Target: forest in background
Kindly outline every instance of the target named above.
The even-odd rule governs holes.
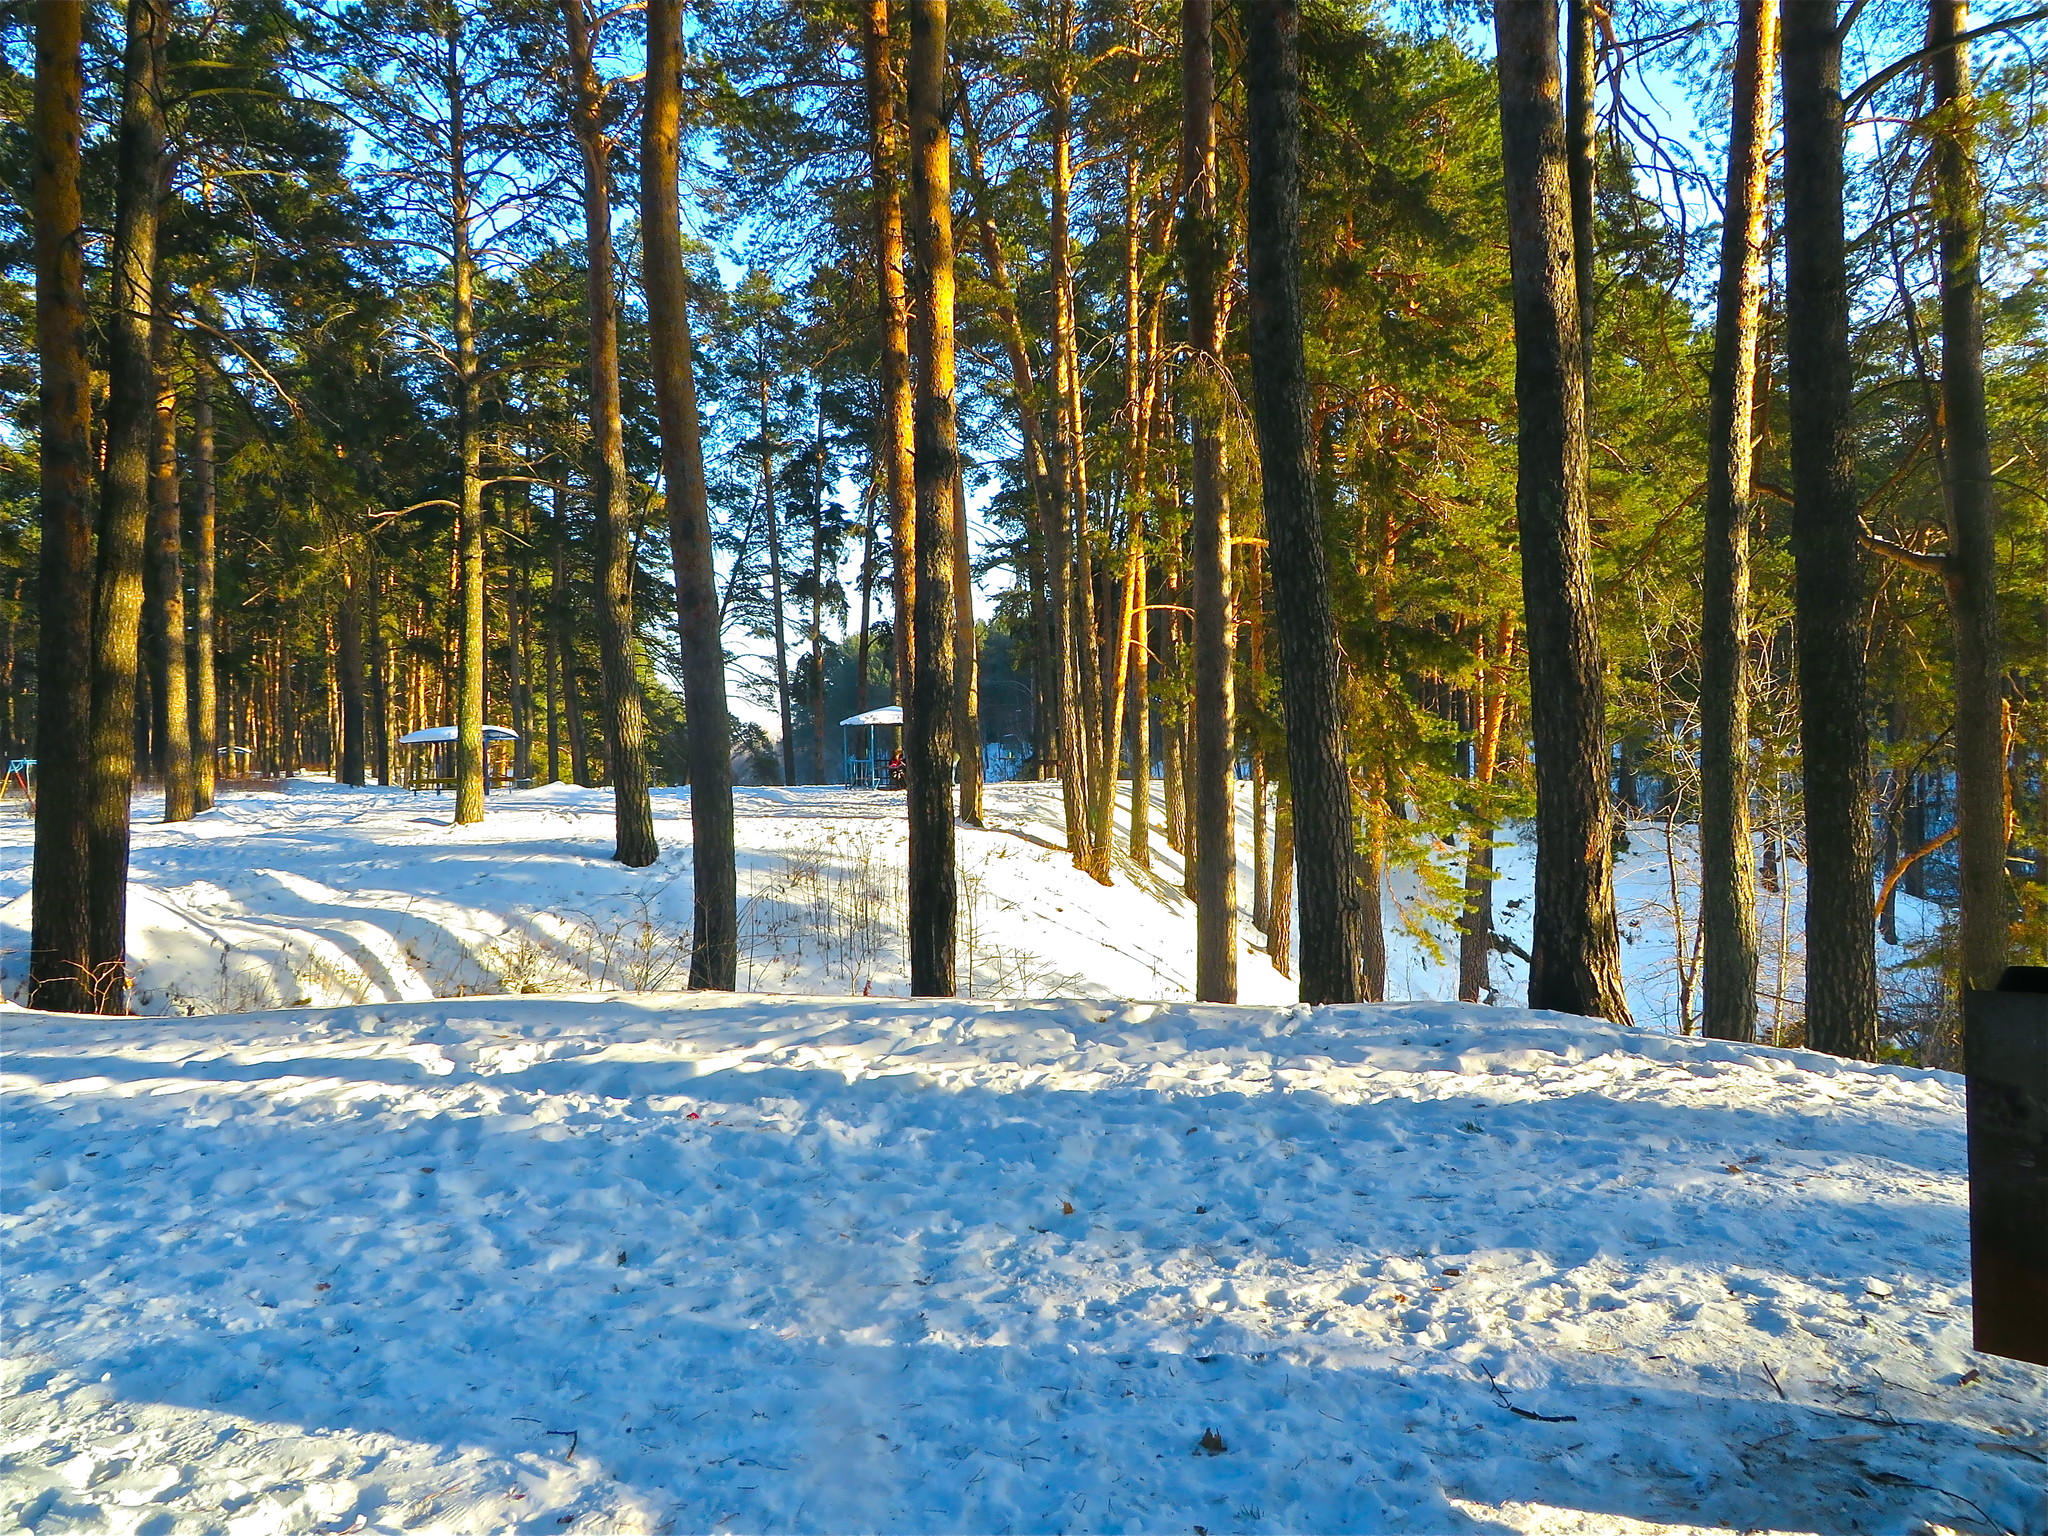
[[[911,716],[912,919],[924,990],[951,990],[942,811],[976,820],[980,741],[1010,737],[1034,774],[1060,776],[1074,861],[1107,882],[1159,841],[1190,848],[1208,997],[1228,997],[1239,913],[1284,958],[1298,911],[1307,1000],[1382,995],[1388,923],[1425,922],[1459,946],[1464,996],[1487,995],[1496,830],[1533,816],[1555,879],[1538,874],[1535,1004],[1621,1016],[1606,849],[1645,818],[1701,828],[1698,1028],[1755,1032],[1755,887],[1797,862],[1812,881],[1808,1043],[1863,1056],[1946,1040],[1879,998],[1870,949],[1905,894],[1950,914],[1921,957],[1946,999],[2008,958],[2040,957],[2048,594],[2048,133],[2038,12],[1897,0],[1762,8],[1751,0],[1483,7],[1271,0],[742,0],[620,8],[523,0],[60,0],[4,6],[0,746],[41,760],[44,812],[76,784],[79,943],[42,961],[45,1006],[120,1007],[120,938],[107,913],[134,775],[164,786],[167,818],[205,808],[215,768],[393,783],[406,731],[456,722],[457,820],[483,815],[484,721],[514,728],[513,779],[617,785],[622,860],[656,859],[645,784],[692,782],[701,986],[721,980],[716,782],[734,763],[792,783],[836,778],[839,714],[897,699]],[[52,373],[51,45],[64,11],[77,31],[74,371]],[[1221,805],[1241,764],[1253,794],[1254,890],[1239,894]],[[64,527],[85,610],[50,604],[53,510]],[[1118,787],[1133,762],[1164,776],[1164,823]],[[1397,915],[1381,899],[1389,869],[1421,875],[1430,900]],[[727,719],[727,682],[778,722],[773,734]],[[50,636],[67,628],[84,672],[52,683]],[[1572,282],[1531,291],[1532,254],[1563,259]],[[39,823],[37,916],[71,898],[46,878]],[[1841,205],[1828,238],[1830,100]],[[38,740],[70,697],[78,730]],[[38,451],[59,416],[72,459]]]

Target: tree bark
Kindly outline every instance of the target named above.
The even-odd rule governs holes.
[[[374,543],[369,543],[365,550],[364,590],[370,703],[371,733],[370,740],[376,783],[388,788],[392,783],[390,754],[392,715],[390,704],[389,662],[383,624],[381,569]]]
[[[474,309],[475,266],[471,240],[474,215],[468,158],[466,81],[461,70],[459,18],[445,38],[445,81],[450,113],[449,148],[451,322],[456,346],[455,387],[460,486],[456,539],[459,589],[458,675],[456,691],[455,824],[481,822],[485,813],[485,757],[482,731],[485,711],[485,552],[479,419],[479,368],[476,352]]]
[[[159,309],[152,344],[157,381],[154,408],[146,596],[154,612],[151,698],[152,726],[164,796],[163,822],[190,821],[195,811],[182,552],[181,500],[177,456],[177,399],[170,372],[173,347],[169,322]]]
[[[1849,342],[1849,291],[1843,223],[1843,109],[1840,87],[1841,44],[1834,0],[1785,0],[1783,11],[1786,363],[1794,502],[1791,525],[1807,866],[1805,1040],[1810,1048],[1865,1060],[1875,1057],[1877,1002],[1864,648],[1868,614],[1868,575],[1861,548],[1852,423],[1853,370]]]
[[[1566,0],[1565,85],[1565,130],[1571,217],[1574,291],[1578,313],[1581,362],[1590,416],[1596,298],[1594,209],[1597,173],[1597,52],[1595,0]]]
[[[517,733],[512,746],[512,782],[516,788],[532,783],[532,709],[530,623],[531,506],[522,507],[520,542],[506,589],[508,687],[512,729]],[[530,488],[521,488],[527,493],[523,499],[530,503]]]
[[[1557,0],[1496,0],[1495,13],[1516,346],[1517,500],[1531,692],[1545,706],[1533,711],[1538,844],[1529,1006],[1631,1022],[1622,982],[1612,880],[1612,810],[1607,790],[1603,664],[1591,583],[1584,376],[1558,63]]]
[[[897,166],[898,134],[888,0],[868,0],[863,10],[863,75],[869,127],[878,306],[881,325],[881,376],[883,445],[892,545],[892,638],[899,704],[907,702],[913,644],[915,595],[914,412],[910,377],[908,300],[904,274],[905,250],[901,193]]]
[[[569,575],[569,532],[565,496],[556,491],[553,514],[551,613],[561,677],[562,695],[573,782],[582,788],[592,785],[588,750],[587,727],[577,680],[578,665],[575,642],[573,601]]]
[[[1955,636],[1957,818],[1961,905],[1960,960],[1964,986],[1994,989],[2009,957],[2011,898],[2006,869],[2009,816],[2003,724],[2003,663],[1996,581],[1996,498],[1986,399],[1981,273],[1982,199],[1976,168],[1976,127],[1967,44],[1954,41],[1969,29],[1967,0],[1930,0],[1929,35],[1935,102],[1933,157],[1941,263],[1943,457],[1950,529],[1943,577]]]
[[[682,258],[678,193],[682,50],[682,0],[649,0],[648,94],[643,116],[641,210],[654,382],[660,423],[687,723],[691,795],[693,889],[692,990],[736,988],[738,937],[730,724],[720,608],[713,554],[690,321]]]
[[[1247,208],[1247,298],[1255,416],[1262,463],[1264,517],[1276,609],[1290,617],[1279,629],[1281,699],[1285,722],[1301,928],[1300,998],[1309,1003],[1356,1002],[1362,987],[1362,918],[1351,791],[1344,753],[1340,661],[1311,453],[1300,278],[1301,110],[1298,0],[1244,0],[1249,164]]]
[[[340,696],[341,738],[337,782],[361,787],[366,781],[366,696],[362,633],[362,578],[351,561],[344,561],[335,622],[336,650],[336,679]]]
[[[1459,1000],[1468,1002],[1491,1001],[1490,960],[1493,937],[1494,842],[1496,831],[1490,813],[1475,822],[1469,832],[1464,881],[1464,907],[1460,923]],[[1507,704],[1507,689],[1514,637],[1512,617],[1503,614],[1493,635],[1478,640],[1473,701],[1472,781],[1480,785],[1490,784],[1496,775]]]
[[[1275,970],[1283,976],[1292,976],[1294,967],[1292,958],[1296,853],[1291,800],[1284,783],[1276,783],[1275,806],[1274,861],[1269,918],[1267,952]]]
[[[954,257],[950,202],[950,139],[944,104],[949,16],[948,0],[911,0],[910,43],[906,81],[911,152],[912,277],[916,374],[915,422],[916,596],[912,685],[905,727],[909,842],[909,940],[912,995],[949,997],[955,993],[956,868],[949,776],[954,756],[953,491],[958,463],[954,339]]]
[[[615,860],[632,869],[653,864],[660,856],[652,816],[633,610],[633,531],[623,434],[613,236],[610,161],[612,146],[605,129],[603,94],[594,62],[590,14],[585,0],[562,0],[573,80],[572,124],[582,160],[589,317],[591,464],[595,509],[595,596],[608,758],[615,811]]]
[[[1096,763],[1099,693],[1089,683],[1100,676],[1094,653],[1090,564],[1085,545],[1085,498],[1078,488],[1082,480],[1076,327],[1071,248],[1072,112],[1070,57],[1075,20],[1071,0],[1058,0],[1052,24],[1056,37],[1047,95],[1051,156],[1048,280],[1051,291],[1052,415],[1047,479],[1054,499],[1046,514],[1048,575],[1051,584],[1060,673],[1060,767],[1068,842],[1075,866],[1105,884],[1110,882],[1105,850],[1096,847],[1090,811]]]
[[[969,536],[961,461],[956,453],[951,500],[952,530],[952,579],[955,649],[955,743],[958,767],[958,812],[960,821],[974,827],[982,826],[984,777],[978,670],[978,636],[975,622]]]
[[[39,0],[34,8],[35,64],[31,205],[36,267],[36,315],[39,382],[39,552],[36,728],[38,771],[33,874],[29,1006],[74,1014],[93,1011],[88,864],[92,815],[91,754],[93,629],[91,377],[88,360],[81,183],[83,6],[72,0]]]
[[[1192,851],[1195,873],[1197,999],[1205,1001],[1236,1002],[1236,855],[1232,773],[1235,750],[1232,686],[1230,531],[1222,435],[1223,329],[1219,292],[1225,259],[1217,184],[1212,0],[1182,0],[1182,119],[1180,248],[1189,316],[1189,353],[1182,384],[1192,431],[1191,489],[1195,680]]]
[[[770,602],[773,631],[773,646],[783,783],[792,785],[798,782],[788,669],[785,612],[785,590],[782,567],[782,538],[775,493],[769,369],[765,330],[760,335],[756,361],[759,370],[758,405],[761,465],[760,476],[770,580]]]
[[[124,48],[122,106],[116,149],[115,228],[110,280],[112,310],[107,329],[108,397],[92,635],[92,719],[88,787],[89,967],[97,1012],[126,1013],[125,921],[143,567],[148,519],[154,385],[151,337],[159,223],[166,166],[162,102],[164,57],[171,19],[167,0],[129,0]]]
[[[1776,17],[1773,0],[1741,0],[1731,102],[1731,124],[1709,405],[1709,462],[1705,513],[1701,656],[1701,890],[1703,1030],[1709,1037],[1748,1042],[1756,1038],[1759,937],[1749,805],[1749,549],[1756,368],[1765,257],[1770,85],[1775,71]]]
[[[190,658],[194,812],[213,808],[218,770],[218,690],[216,668],[217,491],[215,457],[216,451],[211,388],[203,372],[195,378],[193,463],[194,507],[192,534],[192,611]]]

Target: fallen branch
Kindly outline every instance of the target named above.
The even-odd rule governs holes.
[[[1493,1394],[1502,1406],[1514,1415],[1532,1421],[1550,1423],[1578,1422],[1578,1415],[1546,1415],[1522,1408],[1512,1403],[1500,1387],[1492,1371],[1481,1364],[1478,1369],[1486,1376]]]

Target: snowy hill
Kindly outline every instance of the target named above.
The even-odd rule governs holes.
[[[0,1524],[44,1532],[501,1531],[2032,1531],[2048,1530],[2048,1372],[1970,1353],[1960,1093],[1956,1078],[1452,1004],[1332,1010],[657,996],[484,997],[194,1019],[83,1021],[7,1012],[3,1295],[10,1342],[0,1405]]]
[[[555,786],[493,797],[483,824],[450,827],[448,798],[304,780],[283,793],[235,794],[199,819],[166,827],[150,799],[136,802],[129,941],[142,1013],[235,1012],[266,1006],[408,1000],[477,993],[678,987],[686,976],[691,904],[687,789],[654,792],[662,861],[638,872],[614,864],[610,792]],[[1122,860],[1108,889],[1077,872],[1066,855],[1057,783],[989,785],[986,830],[960,829],[962,980],[971,996],[1191,997],[1194,967],[1194,909],[1181,893],[1182,861],[1156,836],[1150,874]],[[743,990],[801,994],[907,994],[902,926],[905,846],[903,795],[808,787],[740,789],[736,798]],[[1615,869],[1625,974],[1636,1022],[1677,1032],[1683,974],[1699,969],[1693,858],[1688,829],[1639,822]],[[1388,995],[1399,1000],[1456,997],[1455,941],[1448,913],[1431,908],[1411,871],[1396,871],[1387,883]],[[1760,900],[1766,940],[1759,994],[1765,1026],[1799,1017],[1801,872],[1795,862]],[[0,988],[23,1001],[29,921],[30,822],[0,816]],[[1529,945],[1534,851],[1525,839],[1499,849],[1494,925],[1512,944]],[[1240,1002],[1281,1004],[1296,994],[1259,949],[1264,936],[1241,924]],[[1505,953],[1492,957],[1496,1002],[1524,1002],[1524,965]],[[1907,950],[1886,948],[1880,958],[1902,999],[1927,985]],[[1901,897],[1901,934],[1917,939],[1940,922],[1938,909]],[[1251,903],[1249,794],[1240,786],[1240,902]]]
[[[687,789],[654,793],[663,860],[643,871],[614,864],[611,792],[556,786],[493,797],[484,823],[451,827],[448,798],[296,780],[285,793],[235,794],[193,821],[164,826],[150,801],[137,801],[129,924],[136,1010],[152,1014],[236,1012],[265,1006],[407,1000],[476,993],[680,987],[687,978],[692,897]],[[1108,889],[1074,869],[1065,849],[1058,784],[991,785],[986,830],[960,829],[960,972],[972,995],[1188,996],[1192,993],[1194,922],[1178,856],[1161,846],[1153,875],[1126,866]],[[908,993],[903,919],[906,836],[903,794],[810,787],[741,789],[736,795],[743,990],[805,994]],[[0,981],[18,1002],[25,990],[32,827],[21,817],[0,824]],[[1285,1002],[1296,990],[1253,946],[1263,940],[1246,925],[1240,959],[1242,1001]]]

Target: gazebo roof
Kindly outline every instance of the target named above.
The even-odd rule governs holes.
[[[904,723],[902,708],[892,704],[867,711],[845,719],[840,722],[842,726],[852,727],[886,725],[900,726]]]
[[[399,744],[419,744],[453,742],[457,739],[457,727],[453,725],[442,725],[417,730],[399,738]],[[481,729],[485,742],[517,740],[519,733],[506,727],[487,724]]]

